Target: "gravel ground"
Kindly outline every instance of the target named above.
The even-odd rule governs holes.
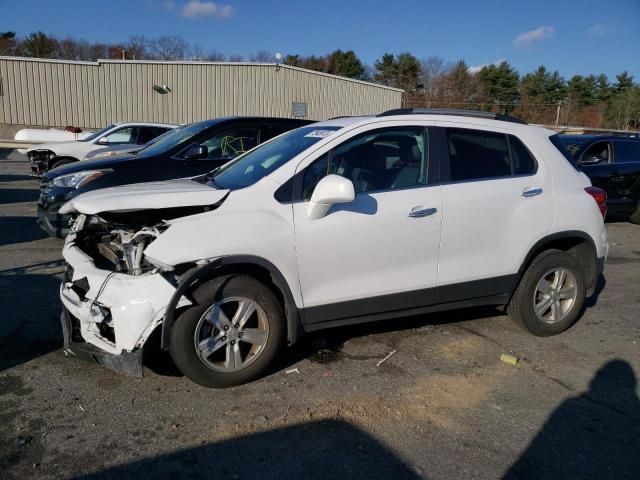
[[[48,238],[36,225],[34,215],[38,183],[29,177],[25,156],[6,150],[0,152],[0,435],[0,479],[51,478],[153,478],[157,479],[336,478],[559,478],[640,479],[640,404],[637,381],[640,367],[640,227],[623,222],[608,223],[611,250],[603,281],[580,321],[568,331],[553,338],[536,338],[526,333],[496,309],[479,309],[430,315],[334,330],[309,337],[287,353],[265,379],[227,390],[206,390],[179,376],[165,358],[151,359],[143,379],[129,378],[62,354],[57,290],[61,276],[61,240]],[[500,361],[503,352],[521,358],[516,366]],[[393,351],[397,352],[377,367],[377,363]]]

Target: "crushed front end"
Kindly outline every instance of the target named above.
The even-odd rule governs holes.
[[[31,150],[27,152],[28,158],[33,175],[40,176],[48,170],[49,163],[51,159],[55,157],[55,153],[49,150]]]
[[[59,290],[63,308],[61,319],[65,340],[65,351],[69,354],[83,356],[119,372],[137,376],[142,376],[142,348],[153,331],[162,321],[165,310],[176,289],[172,276],[158,267],[148,263],[143,254],[144,248],[157,238],[165,227],[161,224],[150,226],[129,223],[125,224],[98,216],[79,215],[64,243],[63,254],[66,264],[65,279]],[[189,300],[181,299],[181,305],[189,304]]]

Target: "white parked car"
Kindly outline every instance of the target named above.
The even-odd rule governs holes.
[[[161,329],[161,346],[168,349],[178,368],[193,381],[206,386],[225,387],[259,377],[286,343],[293,344],[303,333],[336,326],[479,305],[506,305],[509,315],[537,336],[562,333],[578,319],[586,295],[593,291],[609,250],[603,221],[606,196],[572,165],[552,131],[523,124],[509,117],[478,112],[398,110],[372,117],[341,118],[295,129],[249,151],[207,176],[98,190],[77,196],[59,211],[79,214],[62,252],[68,267],[61,293],[66,348],[78,354],[84,353],[112,368],[141,375],[142,350],[154,330]]]
[[[27,155],[31,164],[32,173],[39,175],[56,167],[78,161],[85,160],[87,154],[93,151],[107,146],[122,145],[134,147],[138,145],[142,145],[173,128],[178,125],[156,123],[136,122],[123,122],[113,124],[76,140],[60,141],[35,145],[27,149]]]

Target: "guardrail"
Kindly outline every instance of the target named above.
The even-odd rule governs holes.
[[[4,139],[0,139],[0,148],[6,148],[15,149],[28,148],[33,145],[44,143],[45,142],[32,141],[24,140]]]

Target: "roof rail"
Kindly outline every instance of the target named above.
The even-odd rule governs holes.
[[[456,109],[441,109],[419,108],[401,108],[386,111],[377,115],[379,117],[402,115],[420,114],[437,115],[450,115],[470,117],[490,119],[515,123],[524,124],[528,124],[521,119],[508,115],[491,112]]]

